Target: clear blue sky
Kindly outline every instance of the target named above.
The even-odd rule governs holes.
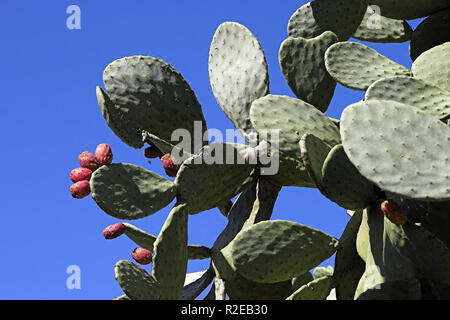
[[[50,1],[0,0],[0,162],[1,172],[0,195],[0,299],[111,299],[123,293],[114,278],[113,264],[120,259],[130,259],[135,245],[126,237],[105,241],[101,232],[105,226],[119,221],[103,212],[90,197],[79,200],[71,198],[69,190],[71,169],[78,167],[77,155],[86,150],[93,152],[98,143],[110,143],[114,154],[114,162],[127,162],[137,164],[163,175],[162,167],[158,161],[148,164],[141,150],[135,150],[122,143],[105,124],[97,105],[95,87],[102,84],[103,69],[115,59],[138,54],[159,57],[174,66],[190,84],[202,105],[208,128],[227,129],[233,127],[213,98],[208,77],[208,55],[211,39],[218,25],[226,20],[244,24],[259,40],[265,52],[269,66],[271,93],[294,96],[282,77],[278,62],[278,48],[287,35],[287,23],[292,13],[307,1],[231,0],[224,1],[203,0],[151,1],[121,0]],[[272,218],[292,220],[312,226],[339,238],[348,219],[345,211],[322,196],[317,190],[291,187],[282,189]],[[216,209],[189,217],[189,243],[210,246],[226,224],[226,220]],[[364,94],[338,86],[327,115],[338,118],[346,106],[362,98]],[[369,43],[371,47],[404,66],[411,67],[407,43],[380,45]],[[156,214],[131,223],[157,236],[171,205]],[[72,3],[81,8],[81,30],[70,30],[66,28],[67,8]],[[81,290],[66,289],[67,268],[71,264],[81,268]],[[189,261],[188,272],[206,269],[209,261]],[[322,265],[333,264],[331,259]]]

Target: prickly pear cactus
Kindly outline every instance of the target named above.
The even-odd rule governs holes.
[[[448,35],[450,4],[447,0],[376,1],[356,0],[315,0],[300,7],[287,22],[287,38],[280,39],[279,58],[280,70],[296,98],[270,93],[267,61],[259,42],[249,29],[236,22],[225,22],[218,26],[211,43],[208,66],[212,92],[225,114],[249,144],[190,142],[182,145],[170,140],[174,130],[182,129],[193,136],[207,134],[206,123],[199,101],[183,76],[166,62],[156,58],[139,55],[117,59],[108,65],[103,74],[105,88],[96,87],[98,104],[108,126],[123,142],[136,149],[145,148],[144,156],[153,159],[159,158],[169,179],[144,168],[128,163],[114,163],[110,145],[101,143],[94,154],[86,151],[79,156],[80,167],[71,171],[71,195],[78,199],[89,195],[104,212],[119,220],[135,220],[155,214],[175,200],[175,204],[157,237],[123,221],[107,226],[102,234],[109,240],[125,235],[138,245],[132,255],[136,262],[119,260],[114,267],[116,280],[125,293],[116,300],[152,299],[195,299],[211,284],[211,289],[204,299],[277,299],[298,300],[327,299],[333,289],[337,300],[367,299],[450,299],[450,125],[450,44]],[[317,188],[326,198],[345,209],[351,218],[339,239],[295,221],[271,220],[274,206],[282,186]],[[188,217],[216,207],[229,221],[211,248],[188,243]],[[381,55],[373,49],[349,38],[381,43],[410,42],[411,70]],[[366,91],[364,100],[355,102],[344,109],[340,120],[325,116],[338,83],[350,89]],[[187,273],[187,264],[190,259],[210,259],[210,267],[202,272]],[[426,17],[414,32],[406,20]],[[335,253],[335,266],[326,268],[318,266]],[[274,173],[266,169],[275,160],[278,167]]]

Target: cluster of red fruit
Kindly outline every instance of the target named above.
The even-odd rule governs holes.
[[[95,155],[88,151],[84,151],[78,156],[78,160],[80,164],[81,168],[77,168],[72,170],[70,174],[70,178],[74,183],[70,186],[70,190],[72,197],[80,199],[85,197],[90,194],[90,188],[89,181],[93,172],[101,166],[112,162],[113,156],[110,146],[107,144],[99,144],[96,149]]]
[[[131,254],[133,259],[137,262],[143,265],[146,265],[152,262],[152,253],[148,250],[144,248],[135,248]],[[103,234],[106,240],[107,239],[113,239],[118,237],[124,233],[125,233],[126,229],[126,227],[124,223],[117,223],[107,227],[103,230]]]
[[[175,177],[178,171],[179,167],[176,163],[174,159],[170,154],[170,153],[163,155],[163,153],[154,145],[153,145],[151,141],[147,140],[146,142],[150,145],[145,149],[144,150],[144,156],[147,158],[151,159],[156,158],[160,158],[161,162],[166,174],[170,177]]]

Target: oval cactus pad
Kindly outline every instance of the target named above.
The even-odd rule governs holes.
[[[91,178],[90,184],[93,198],[100,208],[110,215],[117,218],[130,220],[142,218],[155,213],[169,204],[176,197],[176,189],[174,184],[170,181],[150,171],[136,165],[125,163],[118,163],[103,166],[95,171]]]
[[[329,257],[336,251],[338,241],[333,237],[320,231],[295,222],[280,220],[271,220],[257,223],[241,231],[229,245],[221,251],[238,273],[250,280],[263,283],[274,283],[284,281],[300,275],[316,266]]]
[[[209,74],[212,90],[217,102],[226,115],[245,138],[254,132],[253,128],[249,119],[249,111],[251,103],[256,99],[269,93],[269,82],[268,69],[264,53],[258,41],[250,31],[242,25],[234,22],[225,22],[218,27],[215,33],[210,47],[209,58]]]
[[[449,92],[450,92],[450,41],[434,47],[424,52],[416,59],[412,65],[412,71],[414,76]]]
[[[195,214],[215,207],[221,202],[232,198],[240,192],[248,183],[252,181],[251,175],[256,167],[256,163],[253,164],[248,162],[245,157],[246,153],[250,148],[244,145],[228,143],[215,143],[204,147],[200,153],[184,161],[179,170],[175,181],[178,191],[178,200],[188,202],[189,214]]]
[[[177,129],[186,129],[193,137],[196,120],[202,124],[202,129],[206,132],[206,125],[201,107],[193,91],[180,73],[164,61],[148,56],[131,56],[115,60],[106,67],[103,74],[105,87],[113,102],[127,118],[141,128],[165,140],[170,142],[173,131]],[[186,150],[191,153],[194,151]]]
[[[439,119],[447,117],[450,113],[450,93],[417,78],[405,76],[397,76],[395,77],[383,78],[373,83],[366,91],[365,100],[391,100],[415,107],[419,110],[434,116]]]
[[[442,201],[450,199],[450,127],[446,125],[434,117],[420,111],[413,107],[392,101],[372,100],[355,103],[347,107],[344,111],[341,118],[341,129],[342,141],[346,154],[361,174],[384,190],[409,198],[419,200]]]
[[[373,49],[357,42],[340,42],[330,46],[327,50],[325,56],[325,64],[328,71],[333,78],[342,85],[348,88],[356,90],[365,90],[374,82],[379,79],[391,76],[402,75],[411,76],[412,74],[410,70],[378,53]]]
[[[160,285],[156,279],[140,266],[130,261],[124,260],[119,260],[114,267],[115,277],[120,286],[127,296],[134,300],[159,300],[160,291]]]

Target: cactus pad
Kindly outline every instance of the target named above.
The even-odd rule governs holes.
[[[263,283],[274,283],[284,281],[300,275],[307,271],[329,257],[335,252],[338,242],[335,238],[320,231],[291,221],[272,220],[270,221],[263,221],[242,230],[230,244],[221,251],[232,267],[240,274],[250,280]]]
[[[356,210],[347,224],[344,231],[339,239],[339,247],[336,252],[334,276],[336,280],[336,296],[338,300],[353,300],[358,283],[365,270],[365,264],[358,254],[357,249],[357,236],[362,220],[363,210]]]
[[[128,297],[134,300],[158,300],[160,297],[160,285],[156,279],[145,270],[145,269],[130,261],[122,260],[117,262],[114,267],[116,279],[122,289]]]
[[[326,193],[325,189],[322,186],[322,178],[323,180],[322,170],[323,164],[325,160],[331,149],[331,147],[315,136],[313,134],[305,133],[302,137],[299,143],[301,152],[301,157],[303,161],[305,167],[309,174],[311,178],[319,189],[322,189],[321,193]]]
[[[379,79],[391,76],[401,75],[412,76],[411,71],[375,51],[375,50],[357,42],[339,42],[329,47],[326,52],[325,57],[325,63],[327,70],[334,79],[345,87],[356,90],[365,90],[374,82]]]
[[[321,186],[324,190],[327,197],[334,202],[346,209],[356,210],[357,209],[363,209],[368,206],[371,202],[375,200],[374,189],[374,185],[359,173],[358,171],[350,161],[341,144],[333,147],[323,163],[322,172],[322,182]]]
[[[188,219],[187,206],[183,203],[177,203],[170,212],[154,244],[154,255],[152,265],[152,274],[160,283],[160,299],[165,300],[177,300],[181,295],[185,279],[188,258],[187,245],[188,233],[187,235]]]
[[[216,206],[224,200],[230,199],[240,192],[246,185],[252,181],[251,175],[257,164],[249,164],[246,152],[251,149],[246,146],[236,144],[220,143],[216,143],[204,147],[200,153],[186,160],[181,166],[178,172],[175,182],[178,189],[178,199],[187,202],[189,207],[189,214],[195,214],[210,209]]]
[[[368,89],[365,96],[365,100],[391,100],[418,108],[419,110],[434,116],[440,119],[450,115],[450,94],[446,91],[425,82],[417,78],[405,76],[397,76],[388,78],[381,79],[373,83]]]
[[[348,40],[359,26],[366,10],[367,4],[365,0],[317,0],[307,3],[294,12],[289,21],[287,29],[289,37],[294,37],[313,38],[321,34],[326,31],[332,31],[337,35],[340,41],[344,41]]]
[[[103,166],[95,171],[91,178],[90,183],[93,198],[101,209],[110,215],[117,218],[130,220],[142,218],[155,213],[169,204],[175,197],[176,193],[176,189],[174,184],[168,180],[150,171],[138,166],[126,163],[117,163]]]
[[[412,71],[414,76],[449,92],[450,92],[450,42],[446,42],[446,43],[436,46],[424,52],[416,59],[412,65]]]
[[[215,33],[210,47],[209,58],[209,74],[212,90],[217,102],[227,116],[236,128],[240,131],[244,138],[248,138],[254,131],[248,116],[251,103],[256,99],[269,93],[269,82],[268,69],[264,53],[258,41],[250,31],[242,25],[235,22],[225,22],[218,27]]]
[[[206,125],[200,105],[194,93],[181,74],[164,61],[148,56],[132,56],[116,60],[109,64],[105,69],[103,76],[105,87],[113,102],[127,118],[141,128],[157,136],[166,141],[171,141],[172,132],[177,129],[186,129],[194,137],[194,121],[201,121],[203,133],[206,129]],[[195,149],[201,147],[192,145],[192,149],[187,151],[193,153]]]
[[[450,153],[450,128],[430,115],[421,112],[410,106],[391,101],[372,100],[356,103],[346,108],[342,114],[341,123],[342,142],[346,153],[351,161],[362,175],[384,190],[416,200],[427,200],[442,201],[450,199]]]
[[[325,67],[324,56],[327,48],[338,41],[337,37],[332,31],[327,31],[320,35],[311,39],[299,38],[289,38],[283,41],[280,47],[279,54],[279,61],[282,73],[289,86],[297,97],[302,100],[311,104],[324,113],[327,109],[333,96],[336,85],[335,81],[328,73]]]

